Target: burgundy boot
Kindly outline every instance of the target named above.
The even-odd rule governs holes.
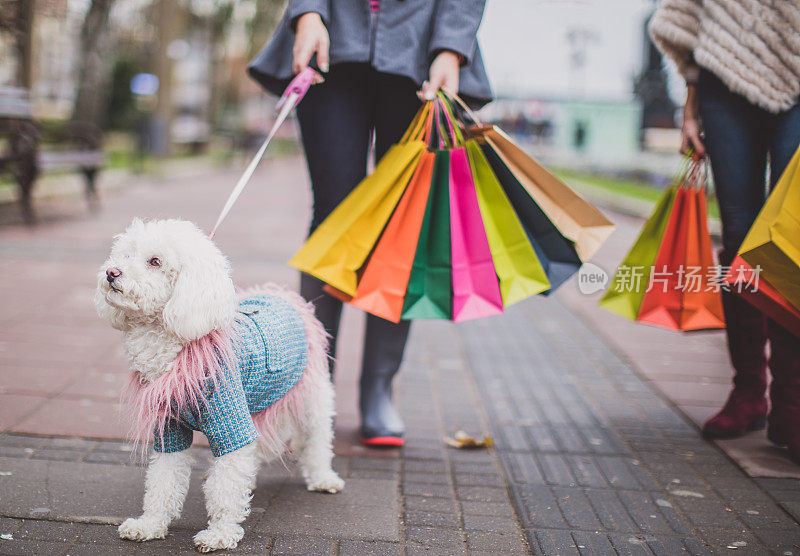
[[[765,349],[767,340],[766,319],[762,312],[734,293],[722,291],[728,346],[731,362],[734,369],[733,388],[723,408],[703,425],[703,435],[707,438],[734,438],[744,435],[749,431],[763,429],[766,424],[767,402],[765,395],[767,384],[766,370],[767,364]],[[723,250],[720,254],[720,264],[729,265],[732,259]]]
[[[768,434],[769,440],[778,445],[788,447],[791,459],[800,465],[800,340],[778,324],[770,320],[768,327],[771,348],[770,369],[773,379],[770,387],[771,409],[769,417]]]

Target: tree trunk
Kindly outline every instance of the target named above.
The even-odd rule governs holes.
[[[76,122],[87,122],[99,125],[99,118],[103,111],[101,104],[101,94],[106,76],[106,70],[110,65],[101,52],[107,31],[110,10],[115,0],[92,0],[82,26],[80,38],[80,48],[78,56],[79,70],[78,86],[73,111],[72,120]]]
[[[12,48],[15,52],[14,57],[15,68],[12,85],[30,90],[32,83],[32,71],[31,54],[33,21],[35,2],[31,0],[0,0],[0,31],[12,37]]]
[[[256,10],[255,15],[250,24],[251,28],[250,30],[251,36],[249,57],[251,58],[259,51],[263,48],[266,42],[275,30],[286,7],[286,0],[256,0]]]

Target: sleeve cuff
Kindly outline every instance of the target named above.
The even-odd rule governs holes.
[[[254,429],[253,432],[232,443],[221,446],[208,440],[213,457],[219,457],[235,451],[256,441],[259,435]]]
[[[327,27],[329,19],[329,8],[327,0],[291,0],[288,10],[288,18],[292,29],[295,30],[297,19],[304,14],[313,12],[319,14]]]
[[[437,37],[432,40],[429,49],[429,55],[432,60],[442,50],[452,51],[459,55],[461,60],[461,65],[467,65],[470,61],[475,51],[477,41],[474,37],[470,38],[450,37]]]

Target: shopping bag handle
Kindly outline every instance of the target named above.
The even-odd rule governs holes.
[[[434,149],[438,148],[440,150],[453,149],[464,145],[464,136],[459,126],[455,123],[456,117],[449,102],[446,97],[437,94],[429,103],[432,106],[431,111],[431,116],[426,126],[427,130],[424,139],[430,149]]]
[[[441,89],[437,95],[440,101],[447,126],[455,145],[463,145],[464,141],[464,136],[459,126],[454,124],[457,118],[452,105],[448,99],[443,93]]]
[[[708,184],[708,166],[707,159],[699,157],[690,152],[684,155],[682,163],[676,175],[675,182],[680,187],[695,189],[703,189],[707,194]]]
[[[440,94],[447,98],[450,102],[459,106],[467,115],[472,121],[473,127],[482,128],[487,127],[458,95],[450,92],[444,89],[440,89]]]
[[[424,139],[425,135],[426,125],[429,120],[429,115],[431,111],[431,104],[433,103],[428,102],[418,111],[412,122],[401,139],[399,143],[407,143],[414,140]]]

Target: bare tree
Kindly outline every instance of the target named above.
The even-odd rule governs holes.
[[[78,84],[77,92],[74,104],[72,120],[76,122],[88,122],[97,124],[99,117],[103,112],[101,104],[102,85],[106,79],[107,70],[110,66],[107,59],[102,55],[102,48],[107,34],[110,11],[115,0],[92,0],[88,9],[82,25],[80,37]]]

